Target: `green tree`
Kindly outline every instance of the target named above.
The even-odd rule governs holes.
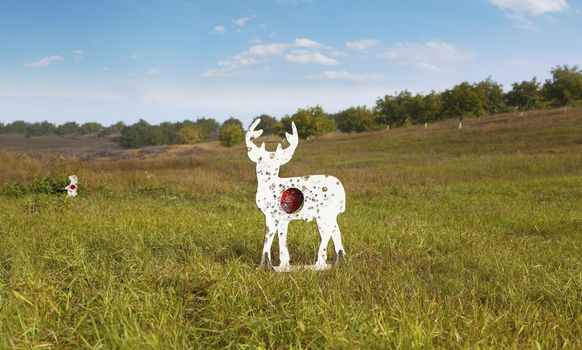
[[[98,134],[99,137],[104,137],[109,135],[121,133],[121,130],[126,126],[124,122],[120,121],[116,123],[109,126],[110,127],[105,127],[100,130]]]
[[[278,132],[281,127],[279,121],[278,123],[277,119],[271,116],[266,114],[261,114],[263,115],[258,116],[261,120],[257,127],[257,129],[263,130],[264,134],[274,134]]]
[[[415,113],[419,113],[420,109],[418,104],[422,102],[418,97],[414,97],[408,90],[404,90],[393,96],[391,95],[387,95],[377,100],[375,108],[378,122],[391,127],[399,127],[414,122],[415,117]]]
[[[551,70],[552,78],[551,80],[546,80],[542,90],[544,98],[553,106],[558,107],[566,106],[574,102],[582,100],[582,70],[578,69],[578,66],[574,66],[570,67],[566,65],[562,66],[557,66]]]
[[[59,135],[66,135],[78,133],[80,132],[80,128],[78,124],[75,122],[67,122],[62,124],[57,127],[56,132]]]
[[[47,121],[42,121],[44,122],[31,123],[27,129],[26,135],[30,137],[31,136],[38,136],[47,135],[55,133],[56,129],[55,125]]]
[[[171,143],[165,130],[161,126],[152,125],[147,131],[145,140],[145,144],[142,146],[149,146],[169,144]]]
[[[224,121],[221,127],[225,126],[226,125],[233,124],[240,127],[242,130],[243,128],[243,126],[241,121],[236,118],[232,117],[230,117],[230,118]]]
[[[155,140],[152,140],[154,145],[169,144],[173,144],[178,143],[177,136],[178,129],[177,124],[169,122],[163,122],[158,125],[153,127],[154,131],[155,130],[151,137],[155,136]]]
[[[474,85],[474,90],[480,101],[479,107],[476,111],[476,116],[498,114],[506,111],[507,107],[505,101],[503,87],[501,84],[494,81],[490,77]]]
[[[526,111],[540,108],[542,103],[542,98],[540,84],[535,77],[532,80],[513,83],[512,88],[505,96],[506,104],[511,107],[518,109],[520,111]]]
[[[414,124],[419,124],[426,123],[428,115],[427,114],[424,97],[422,94],[417,94],[410,96],[406,102],[404,106],[406,109],[406,114],[411,122]]]
[[[326,115],[324,111],[319,105],[315,107],[313,107],[302,109],[298,109],[298,111],[291,116],[286,116],[281,119],[281,128],[280,133],[284,135],[284,132],[290,132],[291,128],[291,122],[294,121],[297,128],[299,137],[306,139],[313,136],[318,136],[331,131],[335,130],[335,121],[327,115]]]
[[[198,118],[195,123],[202,130],[204,137],[204,139],[214,139],[217,137],[220,127],[220,125],[215,119],[211,118]]]
[[[26,134],[27,131],[30,126],[30,123],[21,120],[17,120],[5,126],[5,132],[8,133],[17,133]]]
[[[482,109],[482,101],[472,85],[467,82],[463,82],[463,83],[456,85],[451,89],[444,91],[441,96],[442,100],[443,113],[446,117],[453,118],[458,118],[460,122],[466,117],[479,115],[479,113]]]
[[[424,96],[423,97],[424,113],[423,122],[426,123],[434,122],[442,119],[443,114],[442,113],[442,102],[441,95],[431,90],[431,93]]]
[[[195,126],[187,126],[180,129],[177,133],[177,139],[178,143],[185,144],[193,144],[201,142],[204,140],[204,136],[203,132],[201,128],[194,125]]]
[[[339,130],[343,132],[360,132],[376,130],[381,127],[376,121],[374,111],[369,109],[365,106],[358,106],[346,109],[338,113],[336,117],[336,123]]]
[[[120,133],[122,129],[126,126],[124,122],[122,121],[118,121],[118,122],[109,126],[108,128],[111,132],[112,133]]]
[[[137,123],[124,127],[121,132],[120,145],[124,148],[136,148],[145,146],[149,144],[149,134],[152,127],[146,120],[140,119]]]
[[[244,132],[242,127],[242,123],[238,120],[234,118],[228,118],[222,125],[219,131],[219,140],[220,144],[227,147],[231,147],[235,145],[243,142],[244,138]]]
[[[100,123],[96,122],[86,122],[80,126],[80,133],[84,135],[96,133],[98,133],[103,127]]]

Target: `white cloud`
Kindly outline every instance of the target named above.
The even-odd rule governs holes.
[[[264,68],[250,68],[248,67],[260,65],[267,62],[270,58],[283,55],[289,44],[277,43],[271,43],[269,44],[260,44],[251,46],[246,50],[231,57],[225,60],[219,61],[217,64],[219,68],[215,69],[210,69],[203,73],[202,77],[224,77],[235,76],[247,73],[263,72],[267,70]]]
[[[152,67],[143,74],[148,75],[156,75],[162,72],[162,70],[161,69],[156,67]]]
[[[554,12],[564,12],[568,7],[566,0],[489,0],[490,3],[505,11],[509,11],[520,14],[529,14],[533,16]]]
[[[214,27],[212,32],[215,33],[222,34],[226,32],[226,27],[221,25]]]
[[[33,62],[23,64],[25,68],[44,68],[49,66],[54,63],[64,61],[64,57],[59,55],[55,55],[51,56],[45,57]]]
[[[160,74],[162,71],[163,70],[157,67],[152,67],[146,71],[140,72],[139,71],[130,73],[129,76],[152,76]]]
[[[341,80],[355,82],[365,82],[374,80],[378,80],[382,79],[382,74],[358,74],[350,73],[344,70],[342,71],[325,71],[318,75],[312,76],[308,79],[315,80]]]
[[[244,17],[237,19],[232,22],[238,26],[243,27],[254,17]]]
[[[285,56],[286,61],[291,63],[306,64],[331,65],[335,65],[339,63],[337,60],[331,58],[324,55],[319,52],[314,52],[303,50],[294,50]]]
[[[506,18],[513,22],[516,27],[522,29],[530,30],[534,30],[535,29],[533,21],[525,17],[524,15],[520,14],[508,12],[504,14]]]
[[[234,56],[234,57],[257,56],[265,56],[278,55],[282,55],[286,49],[291,45],[283,43],[271,43],[269,44],[261,44],[250,47],[248,50],[240,54]]]
[[[204,72],[201,76],[208,77],[222,77],[235,76],[247,73],[261,72],[268,71],[267,67],[258,67],[261,65],[269,64],[271,61],[284,59],[287,63],[302,64],[333,65],[340,63],[336,60],[331,58],[320,52],[322,50],[334,52],[333,48],[328,48],[317,42],[306,38],[299,38],[289,43],[262,43],[250,46],[247,50],[243,51],[217,63],[217,68],[211,69]]]
[[[295,40],[295,46],[303,48],[320,48],[322,45],[319,43],[315,41],[308,39],[304,38],[300,38]]]
[[[138,53],[134,53],[131,55],[130,56],[131,59],[137,59],[135,58],[139,57],[139,54]]]
[[[212,69],[208,70],[201,75],[204,77],[229,77],[249,73],[264,72],[265,68],[254,69],[249,67],[268,62],[272,57],[281,56],[283,55],[289,46],[289,44],[277,43],[273,43],[269,44],[260,44],[251,46],[246,50],[227,59],[218,62],[218,69]]]
[[[455,63],[472,60],[473,54],[467,51],[462,51],[458,49],[452,44],[447,43],[437,40],[424,43],[399,43],[388,50],[377,55],[377,57],[383,59],[394,62],[401,65],[415,68],[422,71],[433,72],[439,71],[441,67]]]
[[[330,57],[344,57],[348,56],[348,54],[344,52],[336,50],[333,50],[328,53]]]
[[[378,40],[372,39],[365,39],[361,40],[348,42],[345,43],[345,46],[350,49],[361,50],[365,50],[374,46],[378,44],[379,42]]]
[[[568,5],[566,0],[489,0],[489,2],[502,10],[507,18],[514,23],[515,26],[522,29],[533,30],[534,28],[534,22],[529,18],[538,16],[543,14],[547,16],[551,13],[562,12],[568,9]]]
[[[251,69],[214,69],[208,70],[202,74],[203,77],[229,77],[252,73],[257,73],[269,71],[268,67],[263,68]]]
[[[72,52],[73,56],[73,60],[75,61],[79,61],[83,59],[83,54],[85,53],[81,50],[73,50]]]
[[[414,67],[415,68],[421,71],[432,73],[439,72],[440,70],[438,66],[424,62],[420,62],[413,65]]]
[[[103,67],[100,71],[99,70],[100,74],[105,74],[111,71],[110,67]]]

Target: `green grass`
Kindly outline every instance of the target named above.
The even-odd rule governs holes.
[[[348,258],[346,267],[335,271],[280,274],[255,271],[262,245],[263,217],[254,205],[255,170],[242,148],[191,155],[110,161],[66,160],[51,154],[32,156],[0,152],[0,183],[32,183],[35,179],[77,173],[85,194],[71,200],[57,195],[0,196],[0,348],[316,348],[581,348],[582,330],[582,109],[565,113],[541,112],[522,117],[506,115],[464,121],[463,130],[455,130],[453,122],[361,135],[332,135],[311,141],[301,141],[294,159],[282,169],[282,176],[329,173],[343,180],[348,199],[347,211],[339,218]],[[313,263],[320,240],[314,223],[294,222],[290,224],[289,245],[293,265]],[[276,241],[272,252],[277,259]]]

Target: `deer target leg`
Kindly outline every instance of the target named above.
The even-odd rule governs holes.
[[[334,261],[334,266],[343,265],[344,261],[345,252],[343,246],[341,236],[341,232],[337,223],[337,218],[335,218],[333,222],[332,228],[331,231],[331,235],[336,253],[336,257]]]
[[[320,245],[318,250],[318,254],[315,266],[317,270],[322,270],[327,268],[327,263],[326,265],[327,257],[327,248],[329,241],[331,237],[331,232],[330,227],[326,223],[322,223],[318,222],[318,227],[321,239]]]
[[[277,228],[273,221],[274,220],[266,219],[265,232],[264,246],[263,248],[261,262],[259,266],[259,270],[263,268],[268,270],[272,268],[271,261],[271,248],[273,240],[277,230]]]
[[[279,238],[279,250],[280,264],[280,268],[286,268],[290,267],[290,257],[286,242],[289,222],[287,221],[281,221],[278,228]]]

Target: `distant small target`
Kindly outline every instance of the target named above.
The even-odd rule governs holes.
[[[70,184],[65,188],[67,191],[67,196],[70,197],[76,197],[77,195],[77,187],[78,179],[76,175],[71,175],[69,176]]]

